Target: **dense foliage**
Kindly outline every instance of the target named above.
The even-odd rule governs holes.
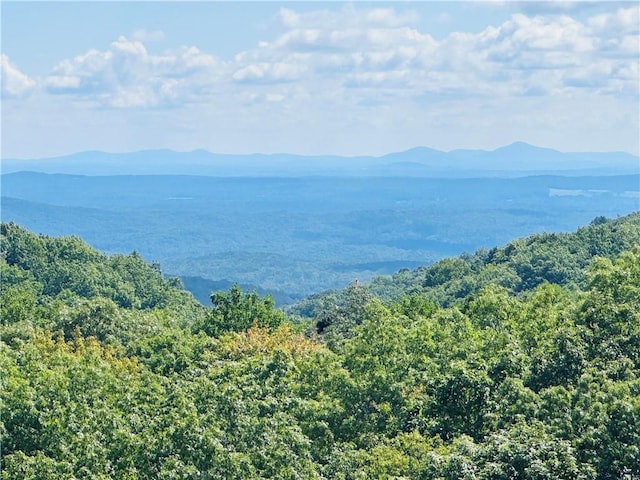
[[[588,277],[587,267],[595,256],[614,258],[621,252],[640,244],[640,212],[625,217],[611,220],[598,216],[588,227],[579,228],[575,233],[543,233],[515,240],[500,248],[482,249],[471,255],[466,254],[456,258],[445,259],[431,266],[420,268],[412,272],[407,270],[400,271],[391,277],[379,277],[372,283],[371,290],[383,298],[399,297],[409,291],[422,294],[440,303],[449,304],[490,284],[500,285],[515,293],[532,289],[545,282],[572,287],[586,288]]]
[[[2,226],[2,342],[0,346],[2,479],[114,478],[445,479],[640,479],[640,248],[638,215],[588,226],[573,236],[539,235],[469,259],[455,259],[423,271],[421,289],[385,304],[358,283],[334,295],[310,326],[290,324],[269,299],[235,289],[213,295],[214,306],[205,311],[193,306],[189,297],[133,256],[117,258],[100,255],[76,239],[37,237],[12,224]],[[568,271],[565,277],[542,278],[536,268],[518,270],[511,284],[489,279],[511,278],[516,265],[545,265],[544,252],[555,255],[551,271]],[[429,290],[462,280],[475,281],[469,291],[442,299]],[[585,254],[580,260],[563,253],[562,246]],[[490,268],[505,270],[491,277],[485,270]],[[603,249],[592,250],[594,237]]]

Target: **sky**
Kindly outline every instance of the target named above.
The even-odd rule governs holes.
[[[33,158],[63,155],[88,150],[120,152],[165,148],[181,151],[201,149],[222,153],[269,153],[379,155],[420,146],[449,150],[460,148],[492,149],[518,141],[565,151],[625,151],[637,155],[640,149],[639,74],[639,2],[496,1],[400,2],[24,2],[1,1],[1,152],[3,158]]]

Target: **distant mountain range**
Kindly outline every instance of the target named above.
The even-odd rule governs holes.
[[[566,153],[547,148],[538,147],[522,142],[517,142],[491,151],[479,150],[453,150],[448,152],[422,147],[376,157],[372,156],[343,157],[339,156],[307,156],[288,154],[219,154],[201,150],[178,152],[170,150],[148,150],[129,153],[113,153],[90,151],[57,157],[33,159],[2,159],[2,173],[25,171],[87,175],[179,174],[213,176],[308,176],[312,175],[333,176],[363,176],[402,177],[407,176],[430,177],[513,176],[540,174],[589,175],[607,175],[634,174],[640,172],[640,157],[622,152],[578,152]]]

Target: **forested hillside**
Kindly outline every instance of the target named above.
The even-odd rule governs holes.
[[[473,254],[466,253],[456,257],[447,258],[428,266],[420,267],[414,270],[402,269],[393,275],[376,277],[365,287],[366,295],[386,301],[397,301],[407,296],[416,295],[430,300],[442,306],[462,303],[467,296],[489,285],[503,286],[511,295],[528,291],[545,282],[565,286],[571,290],[586,287],[588,282],[588,266],[596,256],[614,259],[622,252],[640,244],[640,212],[616,219],[608,219],[601,216],[594,219],[590,225],[583,227],[572,233],[543,233],[515,240],[500,248],[480,249]],[[327,304],[345,304],[353,288],[334,290],[313,295],[288,308],[289,313],[314,318],[321,314]]]
[[[640,212],[611,221],[602,216],[594,219],[588,227],[579,228],[575,233],[543,233],[510,242],[505,247],[479,250],[473,255],[466,254],[456,258],[445,259],[431,266],[420,268],[412,272],[404,270],[390,277],[378,277],[371,285],[372,291],[382,298],[397,298],[410,292],[423,294],[440,303],[448,304],[490,284],[499,284],[513,293],[527,291],[545,282],[574,287],[586,287],[588,278],[586,269],[595,255],[612,259],[622,252],[640,244]]]
[[[116,478],[305,479],[580,479],[607,480],[640,478],[640,213],[613,220],[599,219],[574,234],[543,234],[515,241],[506,246],[446,260],[427,268],[402,272],[368,286],[353,283],[347,290],[312,299],[302,307],[313,317],[300,324],[274,308],[272,299],[236,288],[213,294],[211,308],[200,307],[175,281],[164,280],[157,265],[147,266],[137,254],[104,256],[74,237],[53,238],[34,235],[14,224],[1,225],[2,325],[0,346],[2,479]]]

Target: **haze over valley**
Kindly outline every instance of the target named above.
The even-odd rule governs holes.
[[[179,276],[204,304],[212,290],[224,289],[236,282],[245,288],[273,294],[280,306],[321,290],[344,287],[356,279],[364,281],[405,268],[417,268],[445,257],[503,244],[516,237],[544,231],[570,231],[598,216],[616,217],[639,209],[638,157],[622,153],[568,154],[518,143],[491,152],[477,151],[439,152],[425,148],[377,157],[226,156],[202,152],[186,153],[150,151],[115,155],[93,152],[60,158],[3,161],[2,190],[2,221],[14,221],[37,232],[53,235],[78,235],[105,253],[139,252],[148,262],[159,261],[166,276]]]

